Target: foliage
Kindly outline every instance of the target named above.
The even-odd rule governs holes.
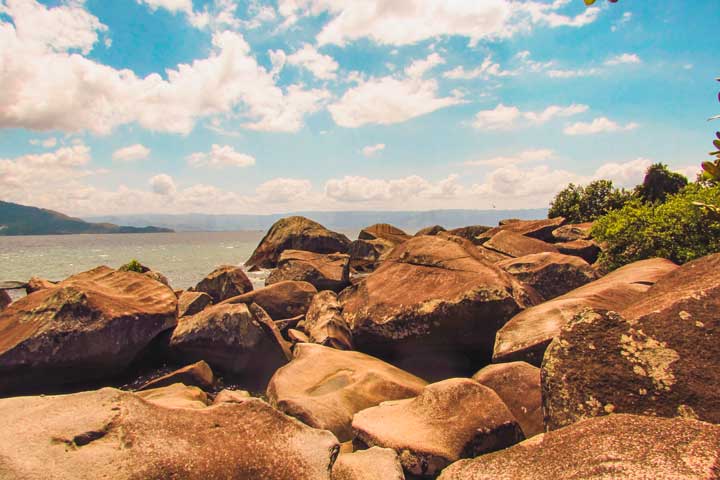
[[[703,170],[703,180],[715,183],[720,183],[720,132],[716,132],[716,139],[713,140],[714,151],[708,154],[717,158],[715,160],[703,162],[702,166]],[[708,120],[720,119],[720,115],[716,115]],[[720,102],[720,93],[718,93],[718,99]],[[715,80],[720,81],[720,77]]]
[[[687,186],[679,193],[668,196],[665,203],[646,203],[637,198],[627,203],[622,209],[614,211],[596,221],[592,231],[594,238],[604,246],[599,260],[602,267],[611,270],[635,261],[655,257],[667,258],[677,263],[684,263],[711,253],[720,251],[720,217],[707,208],[695,208],[693,204],[720,205],[720,186],[706,186],[695,183]]]
[[[134,259],[128,263],[120,267],[119,270],[124,271],[128,271],[140,273],[145,273],[148,269],[142,265],[138,260]]]
[[[650,166],[647,170],[642,184],[637,187],[636,191],[639,197],[648,202],[663,202],[668,195],[677,193],[688,184],[688,179],[683,175],[670,171],[667,166],[661,163],[657,163]]]
[[[631,199],[631,193],[614,187],[610,180],[597,180],[583,187],[572,183],[556,195],[550,206],[548,217],[552,218],[561,216],[571,223],[581,223],[593,221],[609,212],[620,208]]]

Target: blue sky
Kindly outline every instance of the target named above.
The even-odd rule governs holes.
[[[714,126],[705,120],[717,111],[715,79],[718,75],[716,23],[720,15],[718,0],[697,0],[692,2],[621,0],[613,5],[601,2],[588,9],[581,0],[362,0],[285,0],[269,1],[197,0],[0,0],[0,198],[81,215],[116,213],[271,213],[304,210],[421,210],[441,208],[542,208],[568,182],[587,182],[602,176],[626,187],[638,183],[650,162],[663,162],[690,176],[705,158]]]

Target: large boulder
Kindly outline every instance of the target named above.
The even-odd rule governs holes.
[[[140,263],[135,260],[118,268],[119,271],[134,271],[138,273],[141,273],[169,287],[171,287],[170,283],[167,277],[163,274],[159,272],[155,271],[148,267]]]
[[[0,392],[7,393],[12,391],[43,392],[53,386],[110,377],[123,371],[150,343],[160,333],[176,325],[177,298],[170,288],[141,274],[117,271],[107,267],[99,267],[71,277],[56,286],[19,299],[0,313]]]
[[[195,386],[205,390],[211,390],[214,386],[215,382],[215,378],[211,368],[205,361],[202,360],[152,380],[141,386],[138,390],[146,390],[169,386],[176,383],[180,383],[189,386]]]
[[[503,402],[493,390],[469,379],[456,378],[428,385],[417,398],[385,402],[376,407],[369,408],[360,412],[354,416],[352,425],[356,435],[355,442],[361,445],[391,448],[399,452],[401,464],[406,471],[414,475],[434,476],[451,463],[463,458],[468,458],[508,447],[524,439],[522,432],[516,420]]]
[[[494,364],[485,367],[471,377],[476,381],[494,390],[507,406],[520,425],[526,438],[536,435],[544,431],[541,391],[541,376],[540,369],[524,362],[512,362],[508,363]]]
[[[352,242],[348,248],[348,254],[350,257],[350,265],[353,270],[359,272],[366,272],[374,270],[387,256],[396,244],[388,240],[379,238],[374,240],[366,240],[360,239]]]
[[[580,258],[572,256],[549,252],[544,252],[506,260],[499,262],[497,266],[508,272],[519,280],[531,286],[547,301],[598,279],[598,274],[587,262]]]
[[[306,251],[318,253],[346,253],[350,242],[346,236],[329,230],[318,223],[301,216],[292,216],[277,221],[270,229],[246,263],[247,268],[275,268],[282,252],[289,249]]]
[[[7,307],[12,303],[12,299],[8,293],[4,290],[0,290],[0,311],[4,310]]]
[[[340,454],[333,466],[332,475],[332,480],[405,480],[402,467],[399,461],[397,453],[393,450],[378,447],[374,447],[369,449],[346,454]]]
[[[547,428],[555,429],[584,418],[611,413],[633,413],[668,417],[684,416],[718,424],[720,420],[720,290],[720,253],[688,263],[660,280],[635,303],[618,313],[587,310],[573,319],[550,346],[543,361],[543,398]]]
[[[446,229],[439,225],[432,225],[434,226],[429,226],[421,229],[416,232],[414,236],[416,237],[426,235],[430,236],[434,236],[446,231]]]
[[[332,431],[342,442],[352,439],[351,423],[353,415],[357,412],[385,401],[413,397],[419,394],[427,382],[382,361],[358,352],[342,351],[318,345],[305,343],[296,345],[293,360],[275,373],[267,388],[267,397],[273,406],[313,427]]]
[[[169,408],[196,409],[203,409],[211,403],[206,393],[200,388],[193,386],[189,386],[182,383],[173,383],[168,385],[155,387],[155,388],[135,392],[137,396],[149,402],[162,407]]]
[[[212,304],[213,300],[211,296],[203,292],[185,291],[180,294],[178,298],[178,318],[194,315],[200,312]]]
[[[447,232],[441,232],[437,236],[461,245],[465,249],[473,252],[473,256],[482,260],[487,263],[495,264],[502,261],[513,258],[511,256],[486,248],[479,244],[473,243],[472,241],[460,236],[454,235]]]
[[[597,260],[601,252],[601,249],[595,241],[591,240],[583,240],[582,239],[569,242],[557,243],[555,245],[559,252],[568,255],[576,256],[582,258],[592,265]]]
[[[311,342],[338,349],[349,350],[353,350],[352,333],[342,315],[342,310],[335,293],[331,291],[323,291],[314,296],[306,316],[304,324],[304,328]]]
[[[215,304],[253,290],[253,285],[242,268],[235,266],[225,265],[219,267],[209,274],[197,284],[193,291],[207,293],[212,299]]]
[[[448,234],[458,236],[466,239],[470,241],[474,244],[479,245],[482,243],[478,238],[481,235],[490,230],[492,227],[485,226],[481,225],[473,225],[475,226],[470,226],[458,228],[447,231]]]
[[[587,240],[591,239],[591,231],[593,226],[593,222],[587,222],[589,223],[573,224],[568,224],[556,229],[552,231],[552,236],[555,242],[572,242],[576,240]]]
[[[277,328],[265,312],[255,304],[248,305],[241,303],[215,305],[193,316],[181,319],[170,340],[170,353],[177,360],[183,362],[195,362],[203,360],[210,364],[213,368],[236,375],[246,385],[263,388],[274,372],[289,360],[289,351]]]
[[[500,329],[496,338],[493,358],[494,362],[525,361],[539,367],[548,344],[560,333],[562,326],[577,314],[587,308],[611,309],[620,310],[637,301],[658,280],[678,268],[674,263],[664,259],[650,259],[633,263],[619,269],[597,280],[561,296],[524,311],[515,316]]]
[[[360,231],[358,238],[360,240],[375,240],[380,239],[388,241],[395,245],[404,242],[412,237],[402,230],[389,224],[376,224],[371,226],[367,227]]]
[[[504,230],[499,232],[483,244],[485,248],[493,250],[512,257],[520,257],[528,255],[546,252],[550,252],[559,253],[558,249],[552,244],[507,230]]]
[[[194,408],[167,408],[160,402],[147,401],[134,394],[106,388],[101,390],[61,396],[20,397],[0,400],[0,477],[7,480],[111,479],[115,480],[172,479],[203,480],[207,479],[330,480],[331,467],[338,450],[338,442],[331,433],[310,428],[284,415],[257,398],[237,403],[225,403],[203,408],[200,401]]]
[[[412,239],[396,247],[388,259],[376,270],[359,283],[345,290],[340,297],[344,316],[353,333],[353,339],[358,350],[380,357],[429,379],[445,378],[449,375],[468,375],[474,373],[479,362],[488,362],[495,333],[509,318],[540,300],[538,294],[498,268],[484,261],[475,248],[467,249],[460,244],[435,236],[420,236]]]
[[[317,290],[314,286],[307,282],[291,281],[284,281],[228,299],[223,303],[228,304],[250,304],[255,303],[264,309],[273,320],[277,321],[292,318],[306,314],[314,296],[317,294]]]
[[[720,478],[718,468],[720,464],[720,427],[701,422],[681,419],[665,419],[628,415],[612,415],[612,416],[587,420],[562,429],[537,436],[503,451],[457,462],[444,470],[438,480],[509,480],[513,479],[532,480],[657,480],[716,480]]]
[[[336,253],[332,254],[321,254],[310,252],[294,250],[285,250],[280,256],[276,269],[272,271],[266,280],[265,285],[271,285],[283,281],[305,281],[313,285],[319,290],[331,290],[339,292],[350,284],[349,273],[350,268],[349,255]]]
[[[29,295],[36,292],[47,289],[54,288],[57,284],[47,280],[39,277],[33,276],[29,280],[25,288],[26,294]]]

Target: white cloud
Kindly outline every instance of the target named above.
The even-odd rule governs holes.
[[[177,188],[174,181],[172,177],[166,174],[160,174],[151,178],[149,182],[153,192],[159,195],[167,196],[172,195],[177,191]]]
[[[146,147],[140,144],[135,144],[130,146],[119,149],[114,152],[112,156],[113,160],[124,162],[130,162],[145,159],[150,155],[151,151]]]
[[[314,74],[318,78],[324,80],[336,79],[339,65],[331,56],[319,53],[312,45],[305,43],[302,48],[287,57],[287,63],[305,68]]]
[[[652,161],[646,158],[639,158],[625,163],[617,163],[613,162],[602,165],[595,173],[595,179],[607,179],[612,181],[617,186],[628,188],[633,187],[641,182],[645,175],[647,168],[652,165]]]
[[[583,122],[578,122],[570,125],[564,128],[563,132],[567,135],[575,136],[576,135],[589,135],[601,133],[624,131],[632,131],[640,126],[636,123],[631,122],[625,125],[621,125],[605,117],[597,117],[591,123]]]
[[[552,78],[575,78],[593,76],[600,74],[600,70],[596,68],[581,68],[579,69],[551,69],[547,71],[547,75]]]
[[[272,68],[271,69],[271,75],[274,77],[278,75],[282,70],[287,62],[287,57],[286,53],[282,50],[270,50],[268,53],[270,60]]]
[[[300,201],[310,193],[312,189],[312,185],[309,180],[288,178],[277,178],[263,183],[257,187],[256,192],[261,201],[273,203],[290,203]]]
[[[165,9],[171,12],[183,12],[189,14],[193,13],[193,5],[192,0],[138,0],[138,3],[144,3],[154,10],[161,8]]]
[[[543,205],[558,191],[571,182],[580,183],[584,181],[583,177],[565,170],[554,170],[545,165],[529,168],[521,168],[516,165],[508,165],[494,170],[487,175],[483,183],[472,185],[471,190],[474,194],[494,200],[499,200],[507,198],[526,199],[530,197],[538,199],[538,204]],[[526,205],[534,202],[525,202]]]
[[[57,139],[54,137],[50,137],[46,139],[33,139],[29,141],[30,144],[35,145],[39,145],[45,148],[52,148],[56,146],[58,142],[57,143]]]
[[[488,55],[481,65],[471,70],[466,70],[462,65],[443,73],[443,77],[445,78],[457,80],[466,80],[480,78],[499,77],[503,77],[515,75],[517,73],[511,71],[503,70],[498,63],[493,63],[492,56]]]
[[[573,17],[559,14],[555,11],[567,4],[569,0],[556,0],[551,3],[528,2],[513,5],[519,10],[528,13],[532,22],[546,25],[552,28],[563,27],[581,27],[594,22],[599,17],[600,9],[595,7],[587,8],[580,14]]]
[[[362,151],[363,155],[367,157],[371,157],[375,155],[377,153],[382,151],[386,148],[386,144],[378,144],[374,145],[369,145],[363,148]]]
[[[612,57],[605,62],[605,65],[611,66],[615,66],[625,64],[637,64],[642,63],[641,58],[636,54],[624,53],[619,55]]]
[[[213,144],[209,153],[200,152],[191,154],[187,158],[188,165],[196,168],[205,167],[221,168],[226,166],[241,167],[247,167],[255,165],[256,159],[249,155],[236,152],[232,146],[222,146]]]
[[[526,150],[512,156],[499,156],[487,159],[471,160],[463,163],[467,166],[494,166],[498,167],[510,165],[514,165],[547,160],[551,159],[555,156],[555,152],[550,149],[536,149],[534,150]]]
[[[405,74],[409,77],[414,78],[419,78],[423,77],[425,73],[437,66],[445,63],[445,61],[438,53],[434,52],[429,54],[427,58],[413,61],[405,70]]]
[[[400,123],[425,114],[450,106],[462,103],[462,99],[458,96],[442,97],[438,96],[438,85],[435,80],[412,78],[400,79],[389,76],[362,81],[357,86],[347,90],[340,100],[332,104],[328,108],[335,122],[341,126],[351,128],[359,127],[368,124],[377,124],[386,125]]]
[[[524,120],[531,124],[538,125],[546,123],[557,117],[567,117],[576,115],[587,111],[589,106],[581,104],[572,104],[568,106],[562,106],[552,105],[539,112],[522,112],[518,107],[500,104],[494,109],[481,111],[476,114],[472,124],[474,128],[481,130],[509,130],[516,126],[519,120]]]

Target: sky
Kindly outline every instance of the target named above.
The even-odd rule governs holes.
[[[566,185],[605,177],[626,188],[641,182],[646,166],[659,161],[693,178],[707,155],[715,126],[706,119],[717,113],[719,0],[621,0],[613,5],[602,0],[588,8],[579,0],[0,0],[0,199],[84,216],[143,213],[279,213],[297,211],[543,208]]]

